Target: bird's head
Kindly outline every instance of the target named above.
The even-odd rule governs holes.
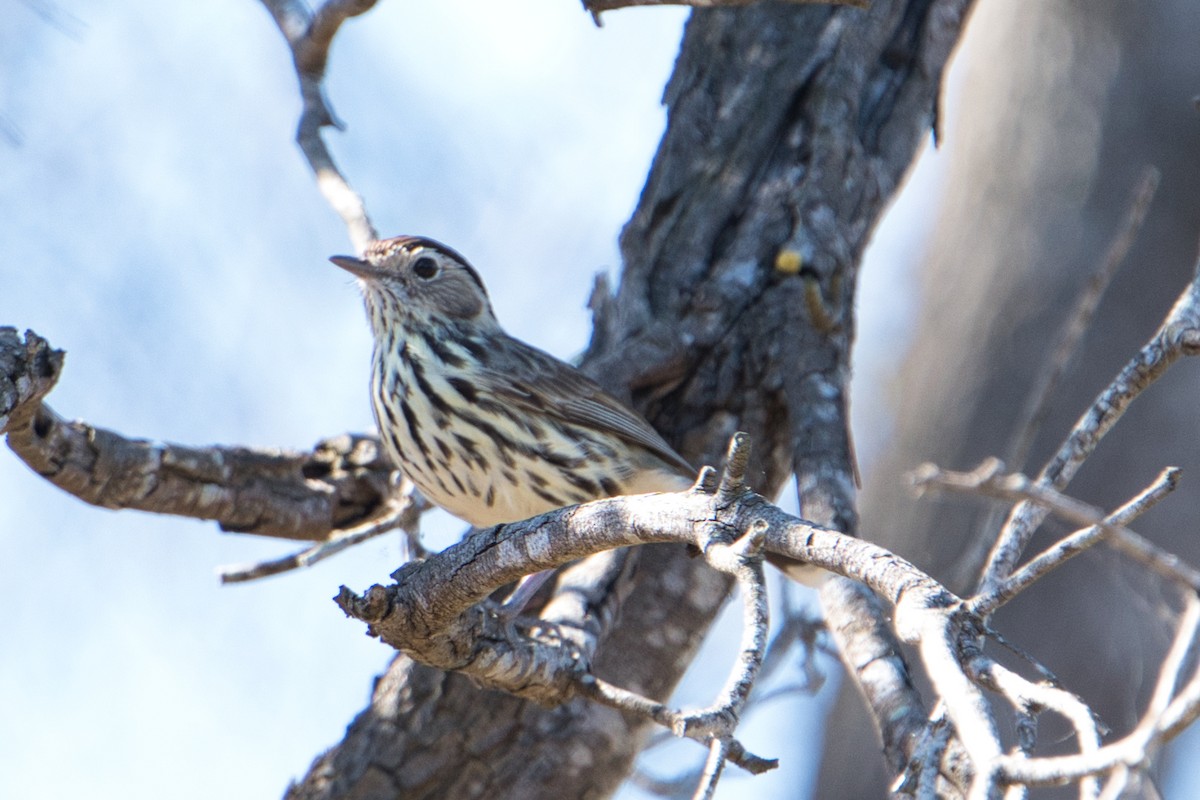
[[[413,236],[401,236],[370,243],[362,257],[332,256],[329,261],[355,275],[360,280],[376,335],[390,322],[427,323],[460,323],[490,326],[496,323],[486,289],[476,270],[456,251],[431,239]]]

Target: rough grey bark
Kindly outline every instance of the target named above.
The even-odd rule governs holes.
[[[913,350],[896,371],[895,444],[868,480],[863,511],[865,528],[888,534],[882,542],[932,570],[954,590],[974,581],[989,541],[980,534],[989,509],[980,502],[914,500],[904,489],[903,472],[928,459],[953,468],[972,467],[987,455],[1006,456],[1015,421],[1073,296],[1080,291],[1116,231],[1140,169],[1150,163],[1162,170],[1162,183],[1139,241],[1119,274],[1043,426],[1027,468],[1034,472],[1086,404],[1157,325],[1194,264],[1200,196],[1195,190],[1200,173],[1193,99],[1200,67],[1200,6],[1187,0],[1138,7],[1107,1],[995,3],[981,8],[973,24],[962,111],[946,125],[945,138],[951,161],[948,191],[922,277],[924,304]],[[1039,657],[1101,714],[1115,736],[1127,730],[1148,690],[1144,677],[1163,650],[1167,631],[1145,623],[1148,613],[1164,600],[1110,554],[1090,554],[1001,611],[998,629]],[[1196,369],[1186,367],[1142,398],[1067,491],[1108,509],[1120,504],[1165,465],[1198,466],[1194,438],[1178,433],[1196,430]],[[863,767],[873,763],[858,699],[846,692],[832,717],[821,784],[826,797],[880,797],[888,777]],[[1192,562],[1199,553],[1193,532],[1200,496],[1185,489],[1157,508],[1139,526],[1158,543]],[[1058,731],[1045,730],[1040,741],[1053,741]]]

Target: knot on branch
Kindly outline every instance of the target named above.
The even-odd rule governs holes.
[[[42,398],[53,388],[59,377],[65,356],[64,351],[51,348],[46,340],[29,330],[25,332],[24,342],[19,336],[15,327],[0,327],[0,434],[31,423],[40,407]]]
[[[729,707],[691,713],[680,713],[673,723],[672,731],[676,736],[704,740],[731,738],[738,724],[737,714]]]
[[[713,567],[725,573],[737,575],[740,569],[749,564],[760,563],[763,557],[763,548],[769,528],[768,521],[758,517],[749,525],[744,533],[732,542],[725,541],[720,534],[720,529],[715,526],[710,530],[710,537],[703,548],[705,557]]]
[[[397,494],[391,483],[393,468],[383,452],[377,436],[347,433],[318,441],[309,455],[300,462],[300,472],[305,479],[332,489],[334,499],[331,523],[335,531],[347,529],[379,517],[386,502]]]

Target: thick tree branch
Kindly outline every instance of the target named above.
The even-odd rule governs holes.
[[[874,544],[792,517],[754,493],[742,492],[732,499],[701,484],[689,492],[615,498],[554,511],[529,520],[480,531],[423,562],[406,565],[395,573],[396,585],[371,587],[362,597],[344,589],[337,601],[349,615],[368,623],[373,636],[433,667],[463,671],[482,683],[544,702],[561,702],[573,694],[574,659],[552,643],[548,650],[505,631],[503,622],[477,607],[496,589],[526,574],[548,569],[610,549],[637,544],[667,543],[688,544],[705,551],[715,542],[735,540],[743,530],[763,528],[763,548],[859,580],[890,603],[947,608],[958,600],[914,566]]]
[[[349,615],[367,622],[371,634],[431,667],[463,672],[479,683],[546,704],[566,703],[579,693],[670,727],[677,734],[712,742],[723,757],[740,751],[731,737],[758,671],[766,641],[765,601],[761,570],[754,552],[758,547],[858,578],[893,603],[898,624],[920,645],[927,661],[950,652],[943,644],[960,636],[948,629],[930,637],[937,625],[958,627],[957,599],[911,565],[872,544],[793,518],[743,487],[741,473],[746,464],[744,441],[737,439],[724,475],[719,481],[706,469],[690,492],[616,498],[551,512],[531,520],[481,531],[424,562],[406,565],[395,573],[396,585],[372,587],[361,597],[344,588],[337,601]],[[715,706],[684,714],[597,678],[590,670],[591,648],[582,648],[544,621],[529,625],[529,637],[518,637],[509,625],[480,605],[498,587],[527,574],[618,547],[667,542],[692,545],[717,567],[737,574],[745,590],[748,635],[739,666]],[[711,786],[721,770],[710,761],[705,786]]]
[[[126,508],[217,521],[223,530],[307,541],[323,541],[336,531],[369,524],[389,513],[391,469],[373,437],[347,434],[322,441],[310,452],[215,446],[200,448],[130,438],[80,422],[67,422],[41,401],[54,384],[63,363],[63,352],[50,349],[46,341],[29,331],[22,343],[13,327],[0,328],[0,433],[6,433],[9,447],[34,471],[63,490],[93,505],[115,509]]]
[[[710,761],[698,793],[709,792],[721,769],[711,758],[725,758],[733,745],[732,735],[765,643],[765,620],[761,613],[761,575],[746,574],[750,631],[746,662],[715,707],[687,715],[597,678],[590,667],[594,646],[583,648],[546,620],[530,624],[528,638],[518,636],[481,605],[494,589],[526,573],[547,569],[606,550],[638,544],[673,543],[690,545],[718,564],[740,572],[759,539],[764,550],[812,564],[860,582],[892,606],[896,634],[918,649],[923,665],[970,762],[970,772],[950,772],[950,778],[968,781],[970,798],[991,798],[1007,783],[1041,784],[1082,778],[1085,789],[1096,786],[1087,776],[1141,768],[1149,746],[1166,740],[1200,712],[1199,677],[1176,692],[1196,631],[1197,607],[1193,593],[1174,646],[1160,670],[1159,687],[1138,728],[1119,743],[1102,747],[1092,715],[1079,700],[1051,683],[1034,683],[995,663],[979,649],[985,635],[980,619],[960,600],[911,564],[875,545],[792,517],[742,486],[739,474],[746,461],[735,448],[724,477],[718,481],[708,469],[688,492],[615,498],[555,511],[530,520],[481,531],[423,563],[406,565],[395,574],[395,585],[373,587],[360,597],[343,588],[339,601],[346,613],[367,623],[372,635],[433,667],[463,672],[479,683],[546,704],[565,704],[580,695],[622,708],[710,744]],[[1030,719],[1039,709],[1054,710],[1075,726],[1080,752],[1073,756],[1034,757],[1030,738],[1019,756],[1006,753],[984,688],[993,691]],[[943,746],[924,748],[913,755],[941,754]],[[923,784],[932,765],[923,763],[919,771]]]

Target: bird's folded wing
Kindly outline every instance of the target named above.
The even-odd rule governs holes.
[[[536,391],[526,382],[515,380],[512,374],[485,369],[477,379],[477,388],[502,401],[530,411],[555,417],[566,423],[598,429],[644,447],[664,462],[689,477],[696,472],[642,417],[606,392],[596,383],[570,366],[545,353],[530,348],[522,354],[530,367],[536,367]]]

